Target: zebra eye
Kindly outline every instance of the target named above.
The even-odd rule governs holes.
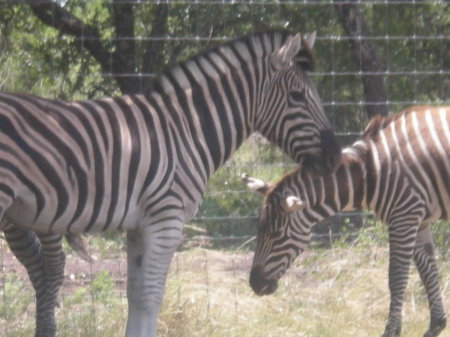
[[[305,101],[305,97],[304,92],[300,91],[291,91],[289,94],[290,101],[291,100],[295,102],[303,102]]]

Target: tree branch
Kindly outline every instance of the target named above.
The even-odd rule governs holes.
[[[110,72],[112,67],[110,55],[100,42],[101,38],[98,32],[92,27],[87,25],[60,6],[56,3],[52,2],[44,2],[37,0],[27,0],[27,1],[33,12],[43,23],[58,30],[62,33],[76,37],[84,40],[84,46],[97,61],[105,72]]]
[[[358,5],[349,3],[349,1],[335,0],[335,9],[347,35],[351,37],[352,54],[355,61],[363,73],[361,79],[363,85],[364,97],[366,104],[365,106],[369,119],[377,115],[385,116],[388,114],[387,99],[382,75],[365,75],[364,73],[377,73],[381,70],[378,56],[374,45],[371,41],[360,38],[368,35],[368,29],[366,23]],[[339,2],[345,2],[340,5]]]
[[[112,73],[122,93],[135,93],[139,91],[139,80],[135,77],[125,77],[120,75],[125,73],[132,74],[136,73],[135,64],[134,43],[132,39],[125,41],[130,43],[123,44],[124,40],[116,39],[117,47],[116,53],[111,54],[101,42],[101,36],[96,28],[86,24],[55,2],[51,1],[42,2],[41,0],[26,0],[33,12],[43,23],[60,31],[61,33],[75,37],[83,40],[83,46],[95,59],[100,65],[103,71],[107,73]],[[115,10],[115,14],[116,32],[118,37],[133,37],[133,32],[134,20],[132,10],[132,4],[121,3],[120,8]]]

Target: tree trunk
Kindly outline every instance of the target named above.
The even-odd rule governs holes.
[[[387,98],[385,89],[379,60],[375,46],[372,41],[362,38],[368,35],[368,28],[363,16],[358,5],[352,3],[348,0],[335,0],[335,9],[339,19],[344,28],[345,32],[349,36],[352,49],[352,55],[362,73],[361,78],[364,94],[365,104],[365,108],[369,119],[377,115],[386,116],[388,113]]]

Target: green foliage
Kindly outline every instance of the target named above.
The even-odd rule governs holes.
[[[12,320],[17,316],[25,313],[27,309],[30,302],[32,302],[33,296],[31,289],[28,285],[21,282],[19,278],[13,275],[6,275],[1,282],[3,287],[0,292],[1,301],[0,302],[0,319]]]
[[[430,226],[432,226],[433,239],[436,246],[440,255],[441,255],[443,259],[448,260],[450,251],[449,249],[450,245],[450,223],[445,221],[438,221]]]
[[[91,282],[92,291],[94,300],[98,301],[105,302],[112,298],[111,294],[114,288],[114,280],[110,274],[106,271],[100,271]]]
[[[114,279],[108,271],[101,271],[95,275],[90,283],[85,286],[75,286],[75,289],[63,297],[63,306],[57,314],[58,336],[106,336],[118,336],[123,335],[124,324],[126,321],[126,307],[125,302],[117,296],[117,291]]]
[[[100,68],[93,58],[82,48],[82,42],[71,37],[59,34],[56,30],[43,25],[31,12],[27,6],[13,6],[6,8],[0,7],[0,18],[8,17],[8,20],[4,21],[2,43],[4,45],[3,54],[0,58],[0,89],[8,91],[28,92],[47,97],[55,97],[65,99],[74,99],[91,98],[100,96],[111,95],[117,92],[110,78],[98,76]],[[95,13],[90,7],[88,13]]]

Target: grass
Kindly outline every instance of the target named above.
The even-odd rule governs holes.
[[[389,299],[387,288],[387,248],[378,247],[372,249],[344,248],[312,252],[305,255],[281,281],[277,292],[273,296],[257,297],[252,294],[247,284],[247,272],[236,271],[230,276],[230,265],[241,263],[242,257],[231,254],[198,250],[188,252],[190,264],[183,260],[184,265],[176,280],[170,281],[161,317],[162,336],[201,336],[222,337],[229,336],[244,337],[299,336],[309,337],[380,336],[383,332]],[[428,325],[428,311],[426,297],[414,269],[412,271],[405,301],[403,336],[422,336]],[[201,268],[195,269],[202,260],[209,265],[207,279]],[[449,295],[448,283],[443,282],[444,292]],[[442,271],[444,278],[448,277],[448,271]],[[450,336],[446,330],[440,336]],[[450,301],[446,300],[447,308]]]
[[[300,258],[289,272],[280,282],[278,290],[273,296],[259,297],[255,296],[248,285],[248,274],[251,263],[252,254],[227,252],[197,248],[179,252],[172,263],[165,298],[159,319],[159,337],[273,337],[277,336],[316,337],[378,337],[383,333],[389,300],[387,284],[387,247],[380,245],[372,247],[366,243],[355,245],[339,245],[331,249],[311,249]],[[92,276],[84,283],[65,285],[63,290],[57,315],[59,329],[58,336],[114,337],[124,335],[127,311],[124,284],[118,283],[106,270]],[[28,281],[9,272],[0,283],[0,336],[11,337],[33,336],[34,310],[33,296]],[[404,305],[403,336],[411,337],[422,336],[428,325],[428,310],[426,297],[416,271],[412,268]],[[450,286],[448,265],[440,259],[442,284],[446,307],[450,310]],[[440,336],[450,337],[450,329],[446,329]]]

